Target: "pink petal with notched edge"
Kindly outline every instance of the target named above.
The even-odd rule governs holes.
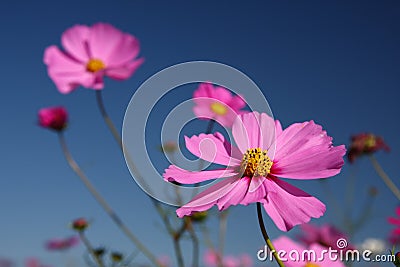
[[[62,35],[61,40],[63,46],[68,53],[77,60],[84,64],[85,64],[89,61],[90,57],[88,49],[88,43],[87,43],[89,35],[90,27],[83,25],[76,25],[66,30]]]
[[[190,137],[185,136],[186,147],[191,153],[200,158],[209,162],[210,162],[227,166],[237,166],[241,164],[241,160],[232,158],[229,152],[225,146],[225,141],[223,138],[221,141],[221,134],[201,134],[198,136],[195,135],[189,138]]]
[[[105,70],[105,74],[109,77],[116,80],[123,80],[127,79],[132,76],[135,71],[141,66],[145,59],[141,58],[132,62],[131,62],[119,67],[108,68]]]
[[[164,180],[171,182],[173,181],[178,182],[184,184],[193,184],[209,180],[222,178],[231,177],[237,175],[235,171],[231,169],[224,169],[204,171],[195,172],[185,170],[178,167],[174,165],[170,165],[168,169],[166,169],[163,175]]]
[[[264,113],[253,112],[249,113],[243,114],[237,117],[232,127],[232,133],[236,143],[238,147],[243,154],[245,153],[247,149],[254,148],[261,148],[262,150],[266,150],[270,149],[274,150],[273,145],[275,141],[275,121],[271,117]],[[269,151],[272,155],[274,151]]]
[[[267,196],[263,202],[264,207],[268,214],[281,231],[288,231],[296,225],[309,222],[311,218],[318,218],[323,215],[326,209],[325,205],[320,201],[314,197],[299,189],[277,178],[270,179],[265,179],[264,186],[267,192]]]
[[[69,57],[55,46],[51,46],[46,49],[44,55],[44,63],[48,65],[48,74],[55,84],[60,92],[66,94],[71,92],[80,85],[90,88],[96,85],[96,77],[90,73],[86,72],[86,67],[80,63],[74,60]]]
[[[183,216],[190,215],[194,212],[207,210],[218,203],[218,200],[230,192],[236,186],[240,179],[236,177],[231,177],[233,178],[229,178],[222,180],[224,181],[219,182],[200,193],[195,197],[188,203],[176,210],[178,217],[182,218]],[[227,208],[228,206],[224,207]]]
[[[326,132],[322,130],[321,126],[316,124],[312,121],[309,122],[292,124],[280,134],[276,141],[276,152],[273,165],[271,170],[271,174],[277,176],[285,178],[304,179],[326,178],[335,175],[339,173],[344,163],[343,157],[346,151],[345,146],[332,146],[331,137],[327,136]]]
[[[139,44],[137,40],[132,36],[128,34],[124,33],[113,26],[109,24],[105,23],[97,23],[91,27],[89,39],[88,44],[92,58],[100,59],[105,63],[106,67],[117,67],[121,64],[127,63],[133,59],[138,55],[139,49]]]

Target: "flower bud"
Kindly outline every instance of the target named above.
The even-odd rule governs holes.
[[[122,261],[123,259],[123,254],[118,252],[112,252],[111,255],[111,259],[112,261],[117,263]]]
[[[72,228],[76,231],[81,232],[85,230],[86,230],[89,225],[89,224],[86,219],[82,218],[79,218],[75,220],[72,223]]]
[[[201,222],[205,221],[208,215],[208,212],[206,211],[202,211],[200,212],[196,212],[194,213],[190,216],[193,222]]]
[[[93,251],[95,255],[97,258],[101,258],[106,252],[105,248],[101,247],[94,249]]]
[[[57,131],[61,131],[65,129],[67,125],[68,115],[66,109],[63,107],[50,107],[48,108],[43,108],[39,110],[38,115],[39,125],[45,128]]]

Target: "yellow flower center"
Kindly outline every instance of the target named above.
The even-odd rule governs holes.
[[[101,60],[97,59],[90,59],[86,66],[87,71],[92,72],[94,73],[99,71],[105,69],[106,66],[105,65]]]
[[[307,264],[303,267],[320,267],[320,266],[314,263],[311,263],[310,262],[306,263]]]
[[[375,136],[371,135],[370,136],[369,135],[367,139],[366,139],[364,144],[366,148],[373,148],[376,144],[376,140]]]
[[[213,102],[210,107],[212,111],[218,115],[225,115],[227,112],[227,107],[223,104],[219,102]]]
[[[262,150],[259,148],[255,148],[251,149],[248,149],[244,155],[242,160],[241,167],[241,172],[243,172],[243,177],[257,177],[261,176],[265,177],[269,174],[273,163],[267,154],[269,152],[266,150]]]

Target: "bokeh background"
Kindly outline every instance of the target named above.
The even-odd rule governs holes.
[[[42,60],[44,49],[51,44],[59,45],[62,31],[76,24],[92,24],[96,22],[107,22],[136,36],[141,42],[141,54],[146,60],[131,79],[121,82],[107,80],[104,95],[106,105],[117,126],[121,128],[125,110],[133,93],[147,78],[166,67],[191,60],[209,60],[228,64],[242,71],[255,81],[267,98],[274,114],[285,127],[292,123],[312,119],[323,126],[334,139],[334,144],[348,144],[351,134],[367,131],[383,136],[392,150],[388,154],[380,153],[376,156],[387,172],[398,183],[400,148],[398,117],[400,109],[399,101],[400,69],[400,3],[396,1],[138,1],[129,0],[109,1],[71,1],[12,1],[0,3],[0,60],[2,93],[0,99],[1,133],[0,224],[0,256],[14,260],[20,267],[27,257],[36,256],[49,265],[62,266],[66,261],[82,264],[83,246],[77,247],[64,254],[47,252],[43,245],[45,240],[55,237],[64,237],[73,234],[67,224],[73,219],[82,216],[92,219],[89,237],[93,243],[129,254],[132,250],[131,242],[122,235],[69,168],[63,157],[55,135],[38,127],[36,116],[38,109],[44,106],[63,105],[70,111],[70,124],[66,134],[71,150],[98,189],[139,237],[158,255],[173,255],[172,244],[148,198],[134,182],[124,162],[123,157],[99,115],[93,90],[80,88],[70,95],[61,95],[48,76]],[[341,227],[343,218],[335,212],[332,197],[325,191],[328,186],[340,210],[348,209],[347,216],[357,216],[368,196],[367,191],[372,185],[380,192],[373,206],[373,216],[354,237],[354,242],[361,242],[368,237],[387,238],[391,229],[386,220],[393,213],[398,202],[375,173],[367,159],[361,159],[353,165],[346,163],[341,174],[322,183],[318,181],[292,182],[297,186],[318,197],[327,204],[327,211],[324,217],[313,222],[320,223],[329,222]],[[232,208],[229,216],[226,254],[249,253],[256,263],[255,253],[264,244],[256,220],[255,205]],[[267,228],[272,238],[282,234],[270,220],[266,219]],[[182,100],[190,98],[195,85],[179,94]],[[354,191],[348,189],[348,180],[356,176]],[[155,153],[159,153],[157,140],[151,140]],[[167,163],[161,155],[158,163],[167,167]],[[295,236],[298,231],[297,227],[287,235]],[[350,198],[346,197],[346,191],[352,192]],[[202,130],[192,128],[194,134]],[[147,262],[140,255],[138,261]],[[184,251],[191,251],[188,244]]]

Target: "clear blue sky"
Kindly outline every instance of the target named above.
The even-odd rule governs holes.
[[[118,1],[16,1],[0,4],[1,60],[2,95],[0,101],[2,127],[0,185],[0,257],[8,257],[19,262],[27,256],[37,256],[47,263],[59,266],[63,256],[45,251],[42,244],[47,238],[70,235],[67,223],[72,219],[81,216],[92,218],[94,222],[89,234],[94,244],[101,244],[128,253],[131,246],[84,188],[64,161],[55,135],[36,126],[36,114],[39,107],[62,104],[70,110],[71,123],[66,136],[70,147],[97,187],[146,244],[157,254],[172,254],[172,246],[146,196],[133,181],[124,163],[123,158],[101,119],[97,109],[94,91],[81,89],[69,95],[61,95],[48,77],[42,59],[44,48],[52,44],[60,45],[60,36],[65,29],[75,24],[90,24],[101,21],[108,22],[125,31],[134,34],[141,42],[141,55],[147,60],[130,80],[123,82],[106,81],[105,101],[111,116],[120,128],[126,107],[136,88],[154,73],[174,64],[194,60],[209,60],[225,63],[242,71],[255,81],[268,99],[275,116],[286,126],[294,122],[313,119],[324,127],[333,138],[335,144],[348,144],[350,135],[358,132],[369,131],[383,136],[392,149],[389,154],[379,153],[377,157],[389,174],[398,183],[400,148],[398,117],[400,113],[399,97],[400,71],[400,3],[396,1],[217,1],[161,1],[157,2],[124,0]],[[366,159],[362,159],[354,166],[345,165],[342,174],[330,179],[329,184],[343,208],[349,205],[343,199],[347,181],[353,172],[357,175],[354,215],[358,212],[366,196],[365,191],[371,184],[379,188],[379,195],[374,207],[373,219],[355,236],[356,243],[367,237],[386,238],[391,228],[385,221],[398,204],[395,198],[379,179]],[[253,255],[263,243],[256,221],[255,206],[233,208],[228,227],[227,253],[246,252]],[[327,203],[328,210],[323,218],[314,222],[332,222],[340,226],[340,222],[318,180],[294,183]],[[83,248],[76,248],[68,255],[78,263],[81,259]],[[267,225],[273,238],[281,234],[268,219]],[[184,101],[193,93],[189,90],[180,96]]]

